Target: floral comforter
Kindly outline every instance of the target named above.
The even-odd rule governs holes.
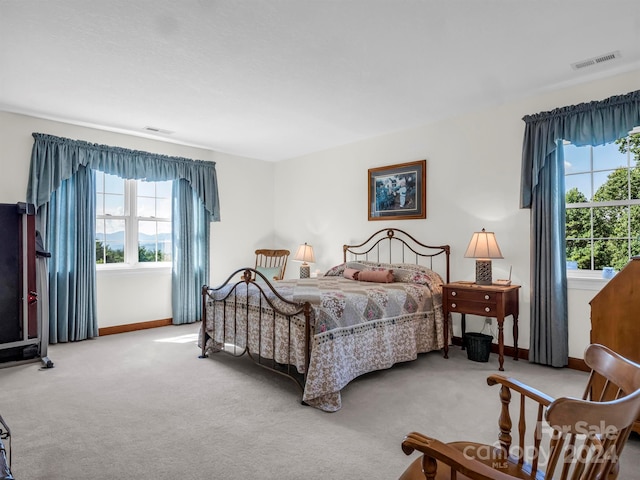
[[[351,262],[337,266],[319,278],[280,281],[275,284],[279,294],[288,300],[299,302],[309,301],[313,308],[313,335],[310,362],[303,397],[306,403],[326,411],[338,411],[341,407],[341,390],[353,379],[365,373],[390,367],[396,363],[416,359],[419,353],[444,348],[444,322],[442,310],[441,277],[435,273],[422,267],[404,264],[388,265]],[[259,289],[254,286],[247,290],[250,308],[246,309],[249,319],[227,323],[225,327],[213,325],[213,309],[207,309],[207,329],[216,342],[240,342],[236,339],[248,339],[250,350],[277,361],[293,364],[300,372],[304,371],[304,319],[294,322],[292,353],[288,351],[288,327],[283,321],[266,331],[264,321],[262,334],[258,334],[258,317],[265,312],[264,299],[260,305]],[[353,267],[367,269],[392,268],[394,279],[393,283],[375,283],[348,279],[343,276],[344,269]],[[246,305],[246,297],[239,296],[234,301]],[[277,299],[272,293],[270,297],[278,307]],[[247,323],[250,332],[246,336]],[[277,335],[272,335],[274,327]]]

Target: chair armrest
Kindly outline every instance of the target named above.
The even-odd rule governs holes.
[[[500,384],[512,390],[516,391],[546,407],[550,405],[555,399],[546,394],[515,379],[495,374],[488,376],[487,381],[488,385],[492,386],[498,384]]]
[[[436,459],[449,466],[454,470],[463,474],[473,480],[515,480],[512,476],[499,471],[488,466],[479,461],[467,456],[459,450],[435,439],[428,437],[416,432],[412,432],[406,436],[402,444],[402,449],[405,454],[410,455],[415,450],[421,452],[428,458]]]

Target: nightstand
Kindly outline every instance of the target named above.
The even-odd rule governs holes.
[[[504,340],[503,329],[505,316],[511,315],[513,319],[514,360],[518,360],[518,339],[519,285],[502,286],[498,285],[480,285],[468,282],[454,282],[443,285],[443,310],[445,321],[444,335],[445,339],[444,356],[448,359],[449,327],[448,317],[450,313],[460,313],[462,318],[461,322],[462,330],[462,342],[464,347],[466,324],[465,314],[496,318],[498,326],[499,371],[503,371],[504,355]]]

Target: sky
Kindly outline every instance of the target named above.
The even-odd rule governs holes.
[[[565,192],[575,187],[586,196],[589,201],[593,195],[603,183],[605,183],[610,173],[617,168],[623,167],[627,167],[628,161],[627,154],[619,153],[618,146],[614,143],[610,143],[602,146],[590,147],[592,146],[579,147],[569,144],[564,145],[565,179]],[[591,173],[591,161],[593,161],[593,176]],[[593,159],[591,159],[591,150],[593,153]]]

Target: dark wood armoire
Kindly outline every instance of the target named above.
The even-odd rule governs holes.
[[[629,263],[607,283],[605,287],[591,300],[591,343],[603,344],[623,356],[635,362],[640,363],[640,257],[633,257]],[[635,423],[634,430],[640,434],[640,419]]]

